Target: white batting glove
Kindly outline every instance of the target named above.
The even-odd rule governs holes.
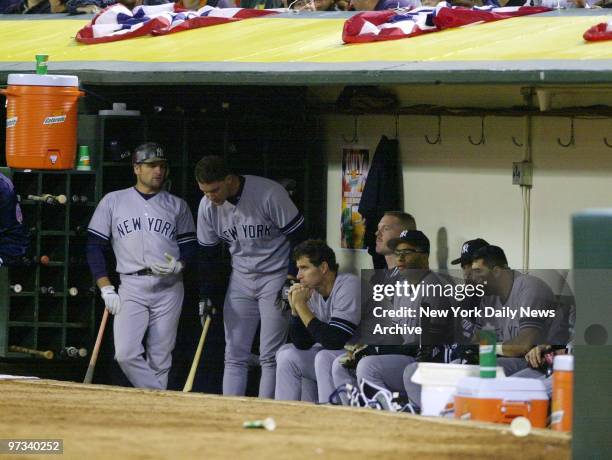
[[[121,303],[119,295],[115,291],[114,286],[110,285],[101,288],[101,296],[109,313],[115,315],[119,312],[121,307]]]
[[[163,253],[167,261],[166,263],[154,263],[151,265],[151,269],[154,274],[160,276],[164,276],[172,274],[178,274],[182,271],[184,267],[182,262],[177,260],[176,258],[167,253]]]

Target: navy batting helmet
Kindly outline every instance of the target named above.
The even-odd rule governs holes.
[[[147,142],[137,147],[134,151],[132,155],[132,163],[134,164],[151,163],[156,162],[163,161],[167,162],[167,158],[161,145],[153,142]]]

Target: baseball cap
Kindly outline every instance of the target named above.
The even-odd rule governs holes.
[[[423,252],[429,254],[430,250],[430,244],[429,240],[426,235],[422,232],[418,230],[405,230],[400,233],[399,238],[395,238],[388,241],[387,246],[393,251],[401,242],[407,243],[412,245]]]
[[[507,259],[505,254],[502,248],[498,246],[488,245],[480,248],[475,251],[473,255],[473,259],[484,259],[487,265],[492,268],[496,266],[504,267],[508,265]]]
[[[472,262],[474,254],[477,250],[485,246],[489,246],[488,242],[481,238],[476,238],[478,239],[468,240],[462,245],[460,257],[451,261],[451,265],[463,264],[461,265],[467,264]]]

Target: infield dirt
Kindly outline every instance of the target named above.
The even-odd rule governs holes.
[[[232,460],[264,458],[271,459],[370,459],[459,459],[568,459],[570,455],[570,436],[543,430],[533,430],[528,437],[520,438],[513,436],[507,426],[422,417],[369,410],[261,400],[250,398],[228,398],[206,394],[154,391],[44,380],[34,381],[0,381],[0,438],[64,439],[64,458],[85,459],[142,459],[165,458],[179,459],[200,458],[222,458]],[[274,432],[242,429],[242,422],[272,416],[278,427]],[[14,456],[21,460],[40,456]]]

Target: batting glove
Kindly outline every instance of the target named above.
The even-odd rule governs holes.
[[[101,288],[101,295],[107,309],[111,314],[115,315],[119,312],[121,307],[121,303],[119,295],[115,291],[115,286],[109,285]]]
[[[366,345],[355,345],[354,349],[350,351],[339,360],[340,364],[344,367],[348,369],[356,369],[359,362],[363,357],[377,354],[376,348],[372,346]]]
[[[184,267],[182,262],[178,260],[174,257],[167,253],[163,253],[168,263],[153,263],[151,267],[151,271],[156,275],[160,276],[164,276],[174,274],[178,274],[182,271]]]
[[[199,317],[203,326],[207,316],[214,316],[216,313],[216,309],[213,305],[211,299],[206,297],[202,297],[199,302],[198,306],[199,310]]]
[[[289,290],[292,285],[296,283],[294,280],[287,278],[279,291],[277,295],[276,301],[275,303],[278,309],[282,311],[282,312],[290,310],[289,297]]]

